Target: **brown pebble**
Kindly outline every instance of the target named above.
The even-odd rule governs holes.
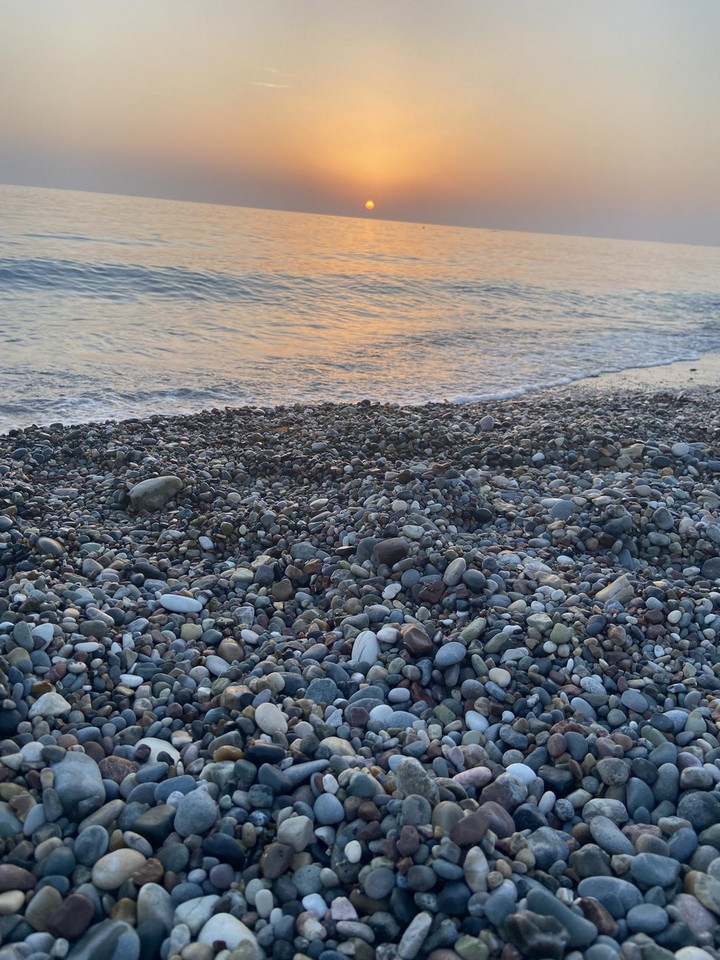
[[[56,937],[73,940],[79,937],[87,928],[93,918],[95,910],[94,905],[89,898],[79,893],[71,893],[63,902],[57,911],[47,920],[47,931]]]
[[[11,890],[16,890],[25,891],[34,889],[36,882],[35,876],[27,870],[13,864],[0,864],[0,892],[5,892]]]
[[[459,846],[470,846],[478,843],[484,836],[487,832],[489,823],[488,818],[482,813],[478,811],[467,816],[462,817],[455,822],[450,829],[450,839]]]
[[[615,920],[605,906],[599,901],[593,898],[586,897],[579,900],[579,905],[586,918],[597,927],[601,935],[609,936],[614,938],[618,932],[618,926]]]
[[[99,761],[98,766],[103,779],[111,780],[119,785],[128,774],[136,772],[138,768],[136,764],[128,759],[114,755],[104,757]]]
[[[132,875],[132,880],[138,886],[148,883],[158,883],[163,876],[164,870],[161,862],[155,858],[148,858]]]

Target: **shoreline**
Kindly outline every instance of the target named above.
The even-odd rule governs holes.
[[[647,367],[632,367],[616,372],[600,374],[596,377],[587,377],[569,384],[568,388],[575,387],[584,390],[608,391],[613,390],[636,390],[693,389],[716,388],[720,387],[720,351],[702,353],[697,360],[674,361],[664,365],[655,365]]]
[[[68,960],[100,960],[109,955],[187,960],[339,960],[490,960],[541,955],[576,960],[584,950],[642,960],[649,942],[671,957],[684,947],[713,958],[718,913],[720,790],[720,411],[711,389],[626,391],[558,388],[487,403],[403,407],[368,403],[199,412],[193,415],[28,429],[0,438],[0,874],[2,960],[23,960],[66,941]]]
[[[353,407],[368,403],[398,410],[420,410],[450,405],[460,408],[490,408],[495,404],[511,402],[529,397],[556,393],[565,396],[576,392],[580,394],[613,394],[617,392],[659,392],[669,390],[707,391],[720,388],[720,351],[703,353],[697,360],[684,360],[644,367],[633,367],[582,378],[566,383],[536,387],[498,396],[454,401],[431,401],[421,404],[400,404],[394,401],[382,401],[372,398],[363,398],[357,401],[299,401],[288,404],[265,407],[248,404],[204,408],[188,413],[155,413],[118,419],[96,419],[61,424],[67,428],[73,428],[110,423],[119,425],[160,419],[169,421],[200,416],[218,411],[284,411],[299,408],[329,406],[338,408]],[[34,429],[48,429],[50,423],[8,428],[0,434],[0,439]]]

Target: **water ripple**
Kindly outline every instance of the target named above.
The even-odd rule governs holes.
[[[720,346],[720,251],[715,249],[441,228],[0,186],[0,341],[4,366],[0,386],[0,429],[25,423],[189,411],[216,405],[373,397],[406,402],[508,395],[605,371],[691,358]]]

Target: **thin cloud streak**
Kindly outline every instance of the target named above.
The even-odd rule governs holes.
[[[262,81],[258,81],[252,80],[249,85],[260,87],[275,89],[291,89],[291,84],[285,84]]]

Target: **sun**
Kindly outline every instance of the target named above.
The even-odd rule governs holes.
[[[374,210],[375,206],[375,205],[374,201],[369,199],[365,203],[365,210],[370,211]]]

